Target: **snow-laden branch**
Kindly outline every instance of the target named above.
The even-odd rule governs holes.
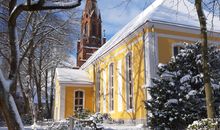
[[[0,81],[3,86],[3,87],[6,92],[9,92],[11,84],[12,83],[11,80],[7,80],[5,79],[1,69],[0,70]]]
[[[43,6],[44,11],[46,9],[66,9],[70,8],[68,9],[73,8],[79,6],[81,2],[81,0],[75,0],[77,1],[67,2],[55,2],[49,1],[45,2],[45,3]]]
[[[17,6],[12,10],[9,20],[10,23],[14,23],[19,14],[23,11],[35,11],[46,10],[63,9],[69,9],[77,7],[81,5],[81,1],[83,0],[75,0],[71,2],[56,2],[46,1],[46,2],[43,0],[41,0],[36,3],[30,5],[26,4],[21,4]]]

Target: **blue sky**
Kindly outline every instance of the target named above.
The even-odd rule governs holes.
[[[102,25],[103,29],[105,29],[107,40],[108,40],[124,26],[136,16],[141,12],[150,4],[155,0],[133,0],[127,5],[123,2],[127,0],[97,0],[99,9],[100,9],[102,17]],[[86,0],[84,0],[83,4],[82,4],[81,8],[84,8],[84,5]]]

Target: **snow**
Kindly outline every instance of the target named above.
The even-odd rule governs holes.
[[[10,84],[12,83],[11,80],[7,80],[5,79],[1,70],[0,68],[0,81],[1,81],[6,92],[9,92],[10,88]]]
[[[193,96],[197,94],[197,91],[195,90],[191,90],[188,94],[189,96]]]
[[[104,128],[104,130],[145,130],[146,129],[144,124],[139,124],[135,125],[129,124],[103,124]]]
[[[178,104],[178,100],[176,99],[171,99],[167,100],[168,101],[164,104],[167,105],[174,104]]]
[[[109,51],[118,44],[125,38],[128,36],[137,29],[145,24],[149,22],[155,23],[168,23],[177,27],[186,27],[195,29],[199,30],[200,25],[197,16],[196,10],[193,4],[191,3],[187,0],[156,0],[154,3],[147,8],[130,22],[117,33],[108,41],[97,51],[93,54],[81,68],[84,69],[93,62],[101,56],[103,55]],[[215,29],[214,27],[213,31],[219,32],[220,30],[220,24],[219,17],[215,16],[213,18],[213,22],[212,21],[212,15],[207,15],[210,14],[206,11],[204,11],[207,17],[207,24],[208,30],[212,30],[212,22],[214,25]]]
[[[79,69],[75,69],[61,68],[57,68],[56,70],[56,74],[57,78],[60,83],[78,84],[82,84],[91,85],[94,83],[89,79],[89,76],[87,72],[83,70]]]
[[[68,2],[55,2],[49,1],[45,1],[44,7],[49,6],[54,6],[58,7],[63,6],[61,7],[68,6],[77,5],[79,3],[78,0],[74,0],[76,1]]]
[[[191,76],[188,74],[184,76],[180,79],[180,83],[183,83],[191,79]]]
[[[215,90],[219,90],[220,89],[220,85],[218,84],[212,84],[213,89]]]
[[[159,67],[160,69],[164,67],[165,65],[166,64],[159,63],[158,65],[158,69]]]
[[[170,117],[169,120],[169,121],[173,121],[174,119]]]

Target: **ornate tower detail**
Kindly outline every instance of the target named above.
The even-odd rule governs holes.
[[[82,15],[81,26],[81,37],[79,41],[78,40],[77,51],[77,66],[79,66],[79,67],[97,50],[101,47],[102,43],[102,33],[101,20],[101,16],[100,11],[97,6],[97,1],[95,0],[86,0],[86,3],[85,8]]]

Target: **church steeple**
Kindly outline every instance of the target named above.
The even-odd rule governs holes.
[[[98,10],[97,1],[95,0],[86,0],[86,3],[85,8],[83,11],[81,23],[81,35],[79,43],[78,41],[77,65],[80,66],[97,50],[101,47],[102,43],[102,39],[101,14],[99,8]]]

